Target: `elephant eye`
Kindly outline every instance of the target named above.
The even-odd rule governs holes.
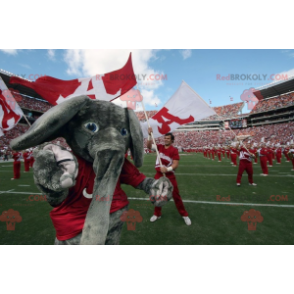
[[[122,136],[126,136],[127,134],[127,130],[124,128],[122,128],[121,133]]]
[[[87,129],[94,133],[98,131],[99,129],[98,125],[94,123],[86,123],[85,126]]]

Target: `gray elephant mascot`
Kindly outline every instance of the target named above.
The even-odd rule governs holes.
[[[78,96],[55,106],[45,113],[31,126],[27,132],[11,141],[11,149],[18,150],[38,146],[34,152],[35,162],[33,167],[35,184],[46,197],[50,205],[54,207],[50,214],[56,233],[55,244],[66,245],[72,245],[119,244],[120,237],[123,224],[121,216],[128,210],[128,201],[127,196],[121,188],[121,184],[128,184],[149,194],[151,202],[157,206],[163,206],[172,196],[172,185],[166,177],[157,180],[147,177],[136,168],[143,165],[143,136],[139,122],[133,110],[126,109],[107,101],[92,100],[86,96]],[[72,150],[71,152],[58,145],[47,143],[59,137],[63,137]],[[134,161],[134,165],[125,158],[125,152],[130,148]]]

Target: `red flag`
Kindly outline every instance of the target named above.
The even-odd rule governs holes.
[[[131,52],[128,60],[124,67],[120,69],[103,75],[99,75],[89,78],[84,78],[65,81],[48,76],[43,76],[32,82],[27,81],[17,77],[10,77],[10,84],[20,84],[32,89],[50,103],[50,104],[55,105],[62,103],[65,99],[69,99],[81,95],[86,95],[93,99],[111,101],[127,92],[136,85],[136,80],[133,69],[131,56]]]
[[[0,78],[0,129],[2,129],[0,133],[0,136],[3,135],[3,131],[7,131],[11,129],[19,122],[23,115],[23,113],[21,109],[15,100],[12,94],[5,84],[1,77]]]

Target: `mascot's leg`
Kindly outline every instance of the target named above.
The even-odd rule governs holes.
[[[122,229],[124,223],[122,222],[120,218],[124,211],[128,210],[128,206],[125,207],[111,214],[110,215],[110,219],[109,230],[107,234],[106,243],[104,244],[109,245],[119,245],[120,237]],[[80,234],[70,239],[62,241],[59,241],[56,237],[54,245],[79,245],[81,239],[82,233],[80,233]]]
[[[120,238],[122,229],[124,223],[120,219],[123,212],[128,210],[128,206],[125,207],[111,214],[110,215],[110,220],[109,229],[106,240],[105,244],[108,245],[119,245]]]

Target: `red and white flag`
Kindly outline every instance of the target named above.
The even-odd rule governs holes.
[[[183,81],[181,85],[160,111],[156,113],[153,117],[149,119],[150,126],[152,127],[154,137],[157,138],[162,136],[169,132],[173,131],[183,124],[191,123],[216,114],[214,110],[186,83]],[[147,122],[141,123],[144,138],[148,138],[148,125]]]
[[[56,105],[74,97],[81,95],[86,95],[93,100],[97,99],[98,100],[111,101],[127,92],[136,85],[136,78],[133,69],[131,54],[130,55],[127,62],[123,68],[112,72],[101,75],[97,75],[90,78],[83,78],[65,81],[48,76],[42,76],[33,82],[27,81],[17,77],[10,77],[10,84],[20,84],[32,89],[52,105]]]
[[[19,122],[23,115],[23,113],[21,109],[15,100],[14,97],[10,91],[5,84],[1,77],[0,78],[0,137],[3,136],[3,132],[9,131],[10,130]]]

